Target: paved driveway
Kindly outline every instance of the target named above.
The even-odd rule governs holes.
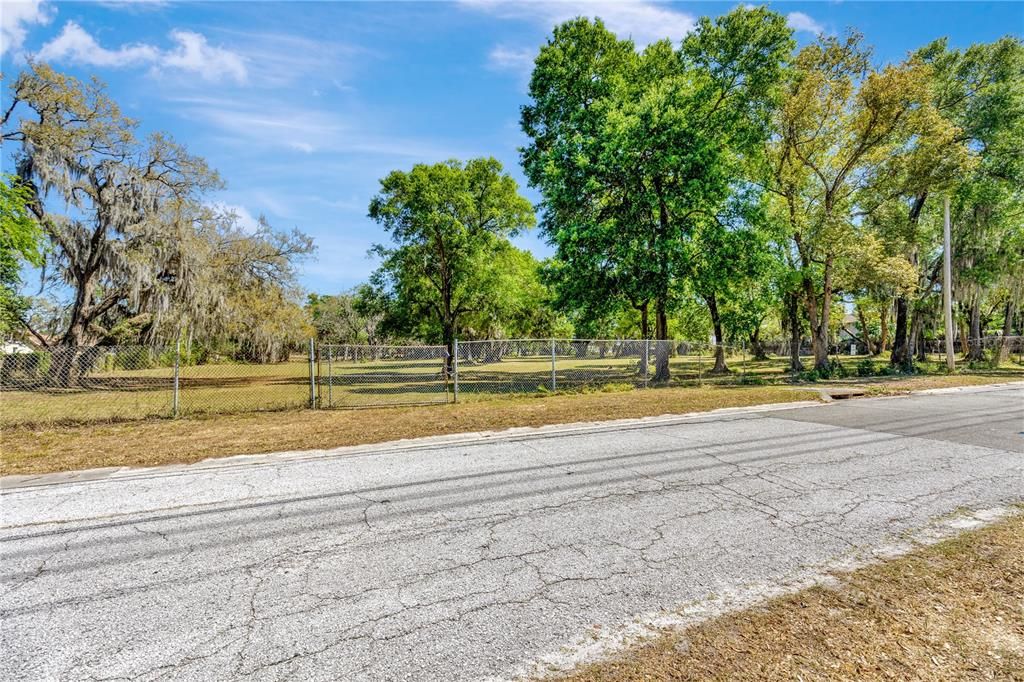
[[[6,480],[2,498],[1,678],[28,680],[101,678],[156,679],[460,680],[509,676],[590,632],[745,586],[789,580],[865,547],[878,545],[962,507],[984,508],[1024,501],[1024,387],[1018,386],[635,422],[580,429],[541,429],[511,436],[220,461],[184,467],[101,473],[68,483]]]

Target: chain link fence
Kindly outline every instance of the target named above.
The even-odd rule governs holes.
[[[283,362],[256,364],[213,358],[201,363],[172,347],[104,346],[0,353],[0,425],[74,423],[306,408],[353,408],[389,405],[434,404],[507,395],[539,394],[614,386],[640,387],[781,382],[791,380],[788,342],[762,343],[754,354],[744,345],[645,340],[531,339],[513,340],[457,341],[451,358],[445,346],[397,346],[309,345],[307,353],[295,353]],[[957,362],[960,369],[1018,376],[1024,365],[1024,337],[987,337],[972,344],[957,343]],[[843,366],[843,375],[856,379],[892,373],[885,356],[835,355],[832,359]],[[926,361],[942,372],[944,348],[941,341],[929,341],[924,349]],[[799,349],[804,357],[811,349]]]
[[[742,381],[746,375],[748,359],[742,346],[721,346],[705,343],[647,340],[628,340],[559,339],[537,340],[509,340],[460,341],[456,343],[458,397],[478,395],[559,391],[610,385],[645,387],[655,384],[682,385],[707,382]]]
[[[141,346],[105,346],[101,347],[66,347],[43,351],[4,353],[0,360],[0,424],[60,422],[113,421],[172,415],[173,409],[175,351]]]
[[[317,365],[315,373],[315,405],[322,408],[345,408],[390,405],[448,403],[452,398],[447,349],[443,346],[321,345],[317,349]]]

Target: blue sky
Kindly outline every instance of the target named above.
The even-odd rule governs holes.
[[[737,3],[584,2],[576,1],[519,3],[502,0],[466,0],[462,2],[189,2],[3,2],[0,9],[3,73],[9,77],[31,54],[79,77],[99,75],[128,114],[141,120],[143,130],[165,130],[209,161],[224,177],[229,187],[212,200],[234,208],[245,222],[263,213],[278,229],[296,227],[315,237],[319,254],[301,267],[301,284],[309,290],[333,294],[363,281],[376,265],[365,252],[386,236],[365,215],[381,176],[393,169],[455,157],[494,155],[520,182],[526,195],[537,202],[537,194],[525,186],[515,150],[525,142],[517,126],[532,58],[555,24],[577,15],[602,16],[611,29],[642,44],[664,37],[680,40],[699,16],[725,13]],[[769,5],[788,16],[800,42],[811,41],[818,30],[836,34],[851,26],[864,33],[879,63],[901,59],[909,50],[945,35],[955,47],[1024,32],[1024,3],[932,3],[794,2]],[[541,258],[551,252],[535,232],[516,240]]]

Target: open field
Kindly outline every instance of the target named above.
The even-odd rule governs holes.
[[[4,381],[0,397],[0,424],[7,426],[112,422],[174,416],[173,368],[164,366],[133,370],[107,368],[99,365],[72,388],[51,388],[39,376],[29,381]],[[548,393],[613,385],[620,387],[640,387],[650,384],[651,366],[645,374],[637,357],[579,357],[564,353],[553,359],[538,352],[523,356],[506,356],[498,361],[460,360],[458,371],[459,402],[488,401],[499,396]],[[289,410],[308,407],[310,400],[310,365],[306,357],[298,356],[291,361],[273,364],[209,364],[180,367],[178,416]],[[446,373],[441,358],[326,362],[322,358],[315,370],[318,407],[340,408],[453,402],[455,378]],[[784,357],[755,361],[739,351],[728,354],[729,373],[713,374],[714,357],[708,348],[670,358],[671,386],[782,383],[793,380]],[[965,370],[961,377],[980,376],[986,382],[1024,378],[1024,367],[1013,359],[996,368],[986,367]],[[838,357],[851,382],[868,380],[857,375],[871,359],[860,356]],[[919,366],[926,375],[943,371],[936,357]],[[874,359],[874,369],[881,372],[887,366],[883,359]]]
[[[661,638],[608,661],[591,665],[559,679],[563,682],[638,682],[644,680],[922,680],[983,679],[1024,680],[1024,516],[1017,516],[885,563],[838,575],[835,587],[815,587],[742,612],[726,615],[678,632],[666,632]]]

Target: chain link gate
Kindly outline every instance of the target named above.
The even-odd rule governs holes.
[[[396,405],[444,404],[452,401],[453,395],[450,384],[449,355],[445,346],[339,345],[322,344],[316,347],[316,367],[313,390],[316,397],[316,407],[324,409],[349,408]]]

